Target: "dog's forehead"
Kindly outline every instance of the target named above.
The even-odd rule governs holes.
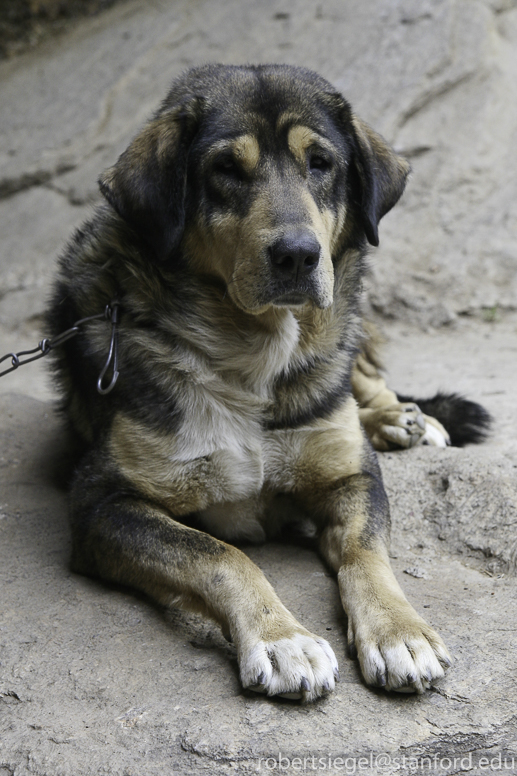
[[[212,104],[201,123],[199,138],[199,143],[206,149],[213,148],[232,147],[238,152],[245,147],[248,154],[255,147],[265,150],[277,147],[278,143],[287,144],[291,149],[305,147],[320,140],[337,143],[339,133],[335,124],[325,106],[314,100],[309,104],[301,97],[295,100],[286,90],[276,90],[275,96],[263,91],[257,93],[248,94]]]

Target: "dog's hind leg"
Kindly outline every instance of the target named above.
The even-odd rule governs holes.
[[[375,327],[366,322],[364,325],[366,336],[362,343],[362,348],[356,359],[352,373],[352,390],[360,408],[359,415],[366,432],[375,449],[385,451],[396,448],[406,448],[423,444],[444,447],[450,444],[454,446],[482,442],[488,435],[493,420],[484,407],[457,394],[440,392],[433,397],[422,399],[397,394],[388,388],[381,373],[382,367],[377,351],[380,339]]]
[[[381,373],[381,364],[377,353],[378,337],[375,327],[365,323],[366,337],[362,344],[362,349],[356,358],[353,369],[351,379],[353,394],[358,403],[360,420],[371,442],[376,450],[385,451],[396,448],[407,448],[422,444],[444,447],[450,444],[449,434],[437,418],[423,413],[417,401],[407,398],[398,397],[396,393],[389,389]]]
[[[352,383],[353,393],[359,405],[359,418],[374,448],[379,451],[385,451],[397,448],[408,448],[420,444],[432,444],[444,448],[449,442],[447,431],[434,419],[424,415],[417,403],[409,400],[401,402],[395,393],[388,388],[383,377],[379,373],[374,365],[369,362],[363,354],[358,354],[352,373]]]
[[[337,676],[337,662],[329,643],[306,630],[284,606],[259,568],[240,550],[203,532],[182,524],[172,517],[169,510],[143,496],[131,483],[120,476],[109,462],[90,454],[77,472],[72,490],[71,517],[73,537],[72,569],[78,572],[136,588],[163,605],[176,605],[208,615],[220,624],[225,634],[236,646],[242,684],[256,691],[285,697],[312,700],[332,690]]]

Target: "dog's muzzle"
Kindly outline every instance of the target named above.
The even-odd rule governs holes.
[[[314,298],[314,278],[311,277],[319,265],[321,247],[313,233],[308,230],[300,228],[288,231],[269,247],[268,252],[271,274],[276,293],[274,303],[278,305],[295,305],[304,304],[308,298]]]
[[[312,273],[318,265],[320,256],[320,244],[314,235],[310,231],[300,229],[287,232],[271,246],[268,250],[272,268],[273,278],[283,280],[290,280],[296,283],[302,278]]]

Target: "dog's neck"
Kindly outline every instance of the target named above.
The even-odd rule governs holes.
[[[244,387],[263,399],[270,398],[274,382],[279,375],[288,371],[293,360],[297,360],[301,334],[300,322],[290,308],[272,306],[258,315],[253,315],[238,309],[232,300],[216,285],[198,281],[190,309],[187,323],[170,320],[167,326],[184,345],[202,356],[209,370],[219,377]]]

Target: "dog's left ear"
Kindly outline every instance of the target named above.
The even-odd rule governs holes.
[[[138,235],[156,259],[163,261],[169,258],[178,246],[184,230],[186,185],[188,152],[197,127],[201,110],[200,99],[194,97],[157,115],[132,142],[113,167],[106,170],[98,180],[102,194],[117,212]]]
[[[404,190],[407,177],[410,171],[410,165],[406,160],[396,154],[386,142],[364,122],[353,115],[351,122],[354,148],[353,152],[355,169],[358,175],[361,192],[360,209],[364,231],[369,243],[375,246],[379,245],[378,228],[379,221],[398,201]]]

